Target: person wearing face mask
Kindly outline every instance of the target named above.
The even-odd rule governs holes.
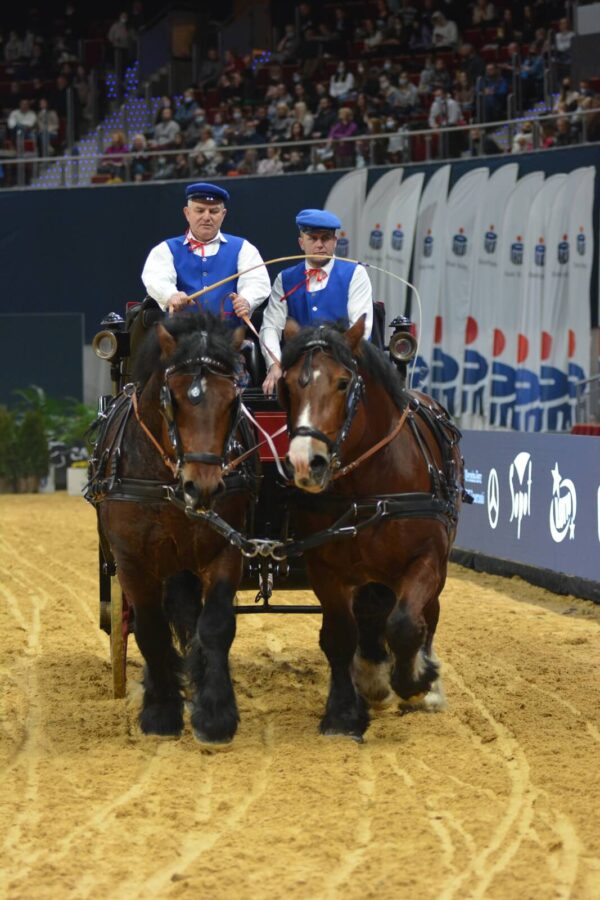
[[[196,100],[194,88],[190,87],[185,90],[182,101],[177,108],[175,114],[175,121],[180,125],[181,129],[185,131],[191,124],[194,119],[199,108]]]
[[[397,97],[395,105],[399,114],[406,116],[414,112],[419,107],[419,96],[416,86],[410,82],[407,71],[402,71],[399,80]]]
[[[346,70],[346,66],[344,62],[340,62],[337,67],[336,73],[331,76],[329,87],[329,95],[335,100],[345,100],[352,99],[354,87],[354,77],[352,73]]]
[[[364,267],[358,264],[339,261],[335,259],[336,232],[341,226],[340,218],[329,212],[317,209],[304,209],[295,217],[299,232],[298,243],[301,251],[307,258],[281,272],[275,279],[264,315],[260,334],[267,371],[263,386],[264,393],[268,395],[274,392],[281,374],[280,365],[272,358],[281,359],[281,338],[287,317],[293,318],[302,326],[344,320],[352,324],[365,314],[365,339],[371,335],[373,321],[373,304],[371,283]],[[335,257],[328,260],[321,257]]]

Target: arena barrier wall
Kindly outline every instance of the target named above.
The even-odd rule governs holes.
[[[559,593],[570,593],[600,603],[600,440],[584,436],[503,432],[465,431],[462,444],[465,463],[465,487],[473,496],[475,502],[462,508],[453,560],[476,569],[504,575],[519,575],[532,582]]]

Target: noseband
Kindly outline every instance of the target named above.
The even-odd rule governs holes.
[[[364,393],[364,380],[359,374],[356,364],[353,359],[350,366],[340,363],[348,372],[350,376],[350,382],[346,391],[345,419],[336,438],[332,440],[328,435],[321,431],[308,426],[299,426],[290,431],[290,441],[297,437],[310,437],[322,442],[327,446],[330,457],[329,467],[333,472],[341,467],[340,453],[341,447],[347,438],[359,403]],[[307,344],[305,352],[305,358],[298,382],[301,387],[305,387],[312,381],[313,373],[313,355],[319,351],[332,358],[331,346],[326,340],[317,338]]]
[[[175,415],[173,397],[169,383],[170,377],[176,372],[189,371],[194,375],[187,392],[188,401],[193,405],[198,405],[204,398],[205,394],[202,383],[203,376],[205,372],[235,381],[236,375],[219,361],[209,356],[197,356],[165,369],[163,383],[160,390],[160,408],[167,425],[169,440],[177,461],[177,472],[181,471],[184,464],[191,462],[196,462],[224,467],[241,415],[241,397],[238,393],[233,407],[230,424],[222,455],[211,453],[185,453],[183,447]]]

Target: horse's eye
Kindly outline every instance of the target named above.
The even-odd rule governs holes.
[[[340,391],[346,391],[348,388],[349,384],[349,380],[343,378],[338,380],[337,389]]]

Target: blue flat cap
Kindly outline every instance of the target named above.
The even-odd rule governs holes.
[[[230,197],[228,191],[221,187],[208,183],[193,183],[187,186],[185,191],[187,199],[203,200],[210,202],[227,202]]]
[[[324,210],[314,209],[304,209],[296,217],[296,223],[301,231],[318,230],[324,229],[331,230],[335,230],[341,227],[341,222],[337,216]]]

